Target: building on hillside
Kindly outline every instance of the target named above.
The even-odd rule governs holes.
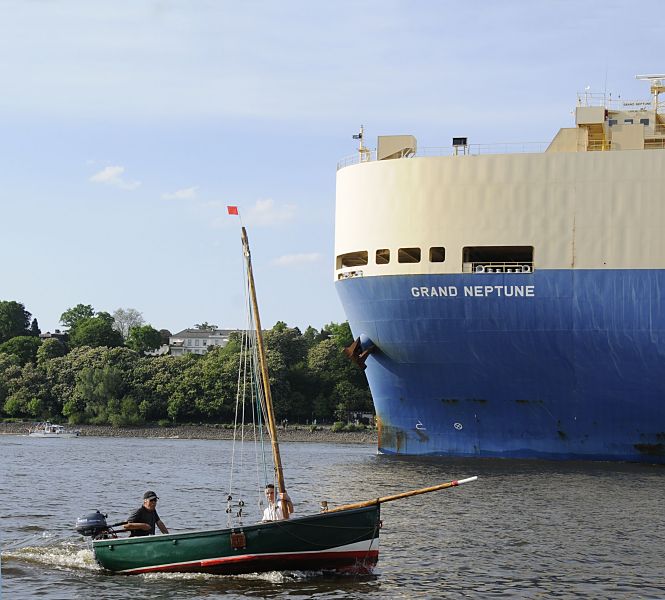
[[[181,356],[189,353],[200,354],[204,354],[212,347],[223,347],[228,343],[230,334],[236,330],[228,330],[216,329],[212,330],[204,329],[186,329],[169,337],[169,344],[170,354],[174,356]]]
[[[158,349],[145,351],[144,354],[148,356],[159,356],[168,355],[170,351],[170,347],[169,344],[162,344]]]
[[[53,333],[47,331],[46,333],[42,333],[38,336],[42,341],[53,338],[65,343],[68,341],[69,336],[67,331],[62,332],[58,329],[55,329]]]

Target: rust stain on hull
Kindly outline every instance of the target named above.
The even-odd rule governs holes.
[[[383,422],[381,418],[377,416],[378,448],[392,451],[399,454],[406,450],[406,443],[407,437],[405,431]]]
[[[655,444],[635,444],[634,447],[637,451],[643,454],[651,456],[665,456],[665,444],[661,443]]]

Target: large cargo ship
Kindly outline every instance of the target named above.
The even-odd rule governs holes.
[[[337,165],[335,283],[364,362],[378,418],[380,452],[397,454],[645,461],[665,464],[665,114],[659,95],[665,91],[665,76],[641,76],[650,82],[652,98],[644,102],[616,101],[604,95],[581,94],[575,112],[575,127],[561,128],[549,145],[471,146],[466,138],[455,138],[449,149],[418,149],[414,136],[381,136],[374,151],[364,147],[362,130],[358,155]]]

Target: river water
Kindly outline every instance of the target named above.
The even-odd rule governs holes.
[[[72,530],[76,517],[96,509],[109,513],[109,521],[119,521],[140,504],[143,491],[153,488],[160,496],[158,513],[172,532],[224,526],[232,442],[170,439],[81,438],[66,441],[0,435],[0,530],[2,599],[226,598],[320,598],[665,598],[665,468],[634,464],[380,457],[371,446],[289,442],[281,447],[286,481],[298,513],[317,512],[320,499],[327,499],[331,505],[372,498],[478,474],[476,483],[383,505],[379,563],[372,576],[337,576],[304,572],[259,574],[233,577],[169,574],[123,576],[107,574],[98,568],[83,539]],[[257,477],[253,466],[234,476],[234,488],[250,487]],[[259,507],[248,502],[249,523]]]

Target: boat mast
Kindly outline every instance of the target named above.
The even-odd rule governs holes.
[[[254,317],[257,339],[257,346],[268,421],[268,427],[271,439],[273,458],[279,493],[286,493],[276,427],[267,364],[255,287],[248,239],[245,227],[242,226],[242,243],[247,266],[251,300]],[[284,502],[282,508],[284,516],[288,518],[288,503]]]

